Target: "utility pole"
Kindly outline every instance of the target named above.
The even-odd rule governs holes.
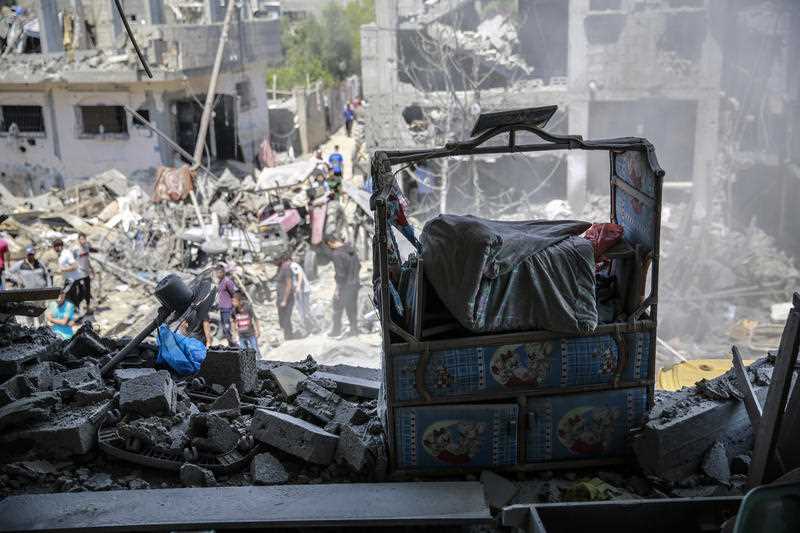
[[[236,4],[236,0],[228,0],[227,6],[212,72],[207,93],[194,153],[194,161],[193,170],[197,169],[202,159],[204,145],[212,111],[213,104],[215,96],[217,82],[222,62],[224,50],[227,39],[233,12]]]

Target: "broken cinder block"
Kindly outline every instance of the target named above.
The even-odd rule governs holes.
[[[89,388],[96,389],[100,389],[104,387],[103,380],[99,368],[94,365],[87,365],[54,375],[52,379],[52,390],[69,389],[84,389]]]
[[[229,451],[235,447],[240,437],[239,432],[234,429],[227,420],[215,414],[205,413],[201,413],[192,416],[190,420],[189,431],[192,437],[192,443],[199,448],[216,453],[224,453]]]
[[[253,483],[257,485],[274,485],[287,483],[289,478],[288,474],[282,463],[271,454],[267,453],[263,453],[255,456],[252,461],[250,467],[250,472]]]
[[[336,392],[342,395],[353,396],[368,399],[377,399],[380,387],[380,382],[355,377],[319,371],[311,375],[311,379],[316,380],[323,379],[333,381],[336,385]]]
[[[213,473],[209,470],[190,463],[184,463],[180,469],[180,479],[183,484],[188,487],[212,487],[217,486],[217,482]]]
[[[298,393],[299,386],[307,380],[307,376],[298,370],[288,365],[282,365],[269,370],[269,374],[276,383],[283,394],[287,399],[291,398]]]
[[[163,370],[156,373],[142,376],[126,381],[120,386],[119,405],[121,410],[125,412],[131,412],[146,416],[158,413],[169,414],[174,414],[177,398],[177,390],[169,372]]]
[[[117,384],[120,385],[124,382],[139,377],[156,373],[156,369],[144,367],[146,368],[118,368],[113,371],[113,376]]]
[[[297,397],[294,403],[305,413],[326,425],[333,423],[341,425],[349,423],[357,409],[357,405],[342,398],[335,393],[328,390],[312,380],[307,380],[303,386],[303,390]]]
[[[339,438],[310,423],[286,414],[264,409],[256,409],[252,420],[251,431],[255,438],[264,443],[309,462],[326,465],[332,462]]]
[[[38,391],[38,389],[30,378],[24,375],[18,375],[9,379],[0,385],[0,408],[17,400],[25,398]]]
[[[199,376],[204,378],[209,385],[220,385],[225,388],[232,384],[236,386],[240,394],[247,394],[255,389],[257,381],[257,368],[255,351],[251,349],[215,347],[208,350],[205,358],[201,365]]]

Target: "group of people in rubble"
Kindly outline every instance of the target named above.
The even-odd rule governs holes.
[[[79,233],[77,245],[73,248],[66,247],[64,241],[59,238],[52,241],[52,248],[56,256],[56,273],[63,277],[63,287],[56,302],[53,303],[45,314],[45,320],[57,334],[68,339],[73,335],[74,327],[79,319],[80,305],[85,302],[83,316],[92,315],[91,303],[92,299],[91,288],[91,280],[95,274],[90,258],[91,253],[97,250],[89,244],[86,234]],[[40,260],[35,246],[28,246],[25,251],[25,258],[10,265],[8,242],[0,237],[0,288],[11,287],[27,289],[45,288],[54,286],[55,280],[50,268]],[[35,327],[41,325],[37,316],[26,319],[28,325]]]

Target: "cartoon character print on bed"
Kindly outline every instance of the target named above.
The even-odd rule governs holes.
[[[493,378],[504,387],[533,386],[541,386],[547,378],[550,365],[550,358],[554,343],[546,342],[502,346],[495,351],[491,359],[490,370]]]
[[[626,240],[632,244],[640,244],[652,250],[655,240],[654,226],[655,222],[655,213],[652,206],[625,191],[617,186],[615,204],[616,222],[623,226]],[[620,154],[614,154],[614,167],[616,175],[622,180],[654,200],[655,196],[655,176],[650,168],[645,153],[638,151],[627,151]]]
[[[447,421],[436,422],[427,427],[423,434],[423,446],[426,452],[438,460],[453,465],[464,465],[473,460],[481,450],[481,436],[485,431],[486,425],[482,422],[445,420]]]
[[[558,437],[562,444],[572,453],[583,455],[603,455],[607,452],[613,437],[615,426],[615,422],[620,415],[618,409],[603,406],[599,407],[584,406],[574,408],[561,418],[558,425]]]

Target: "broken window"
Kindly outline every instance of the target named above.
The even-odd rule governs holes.
[[[254,104],[250,81],[249,80],[245,80],[235,84],[236,93],[240,99],[240,110],[247,110],[252,108]]]
[[[44,133],[45,129],[42,107],[38,106],[23,105],[19,106],[13,105],[4,105],[0,107],[2,115],[2,120],[0,124],[0,131],[7,133],[11,130],[12,125],[16,125],[16,132],[29,134]]]
[[[150,114],[148,109],[137,109],[137,114],[141,116],[145,121],[150,122]],[[145,122],[142,121],[134,115],[132,118],[132,122],[134,127],[146,127]]]
[[[127,122],[123,106],[79,106],[80,113],[81,133],[89,135],[114,134],[128,134]]]

